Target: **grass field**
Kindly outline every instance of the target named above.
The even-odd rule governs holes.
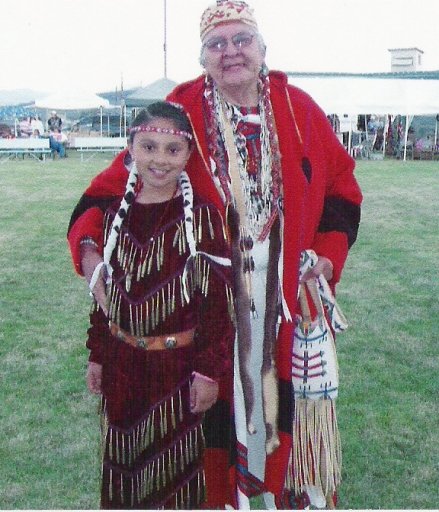
[[[350,323],[350,329],[338,338],[341,390],[338,402],[339,423],[343,444],[343,481],[339,493],[339,509],[437,509],[439,470],[439,361],[437,353],[439,311],[437,297],[438,288],[439,162],[386,161],[358,161],[357,176],[365,196],[362,222],[358,240],[351,251],[338,292],[338,299]],[[97,399],[86,392],[84,376],[88,354],[85,345],[89,299],[85,283],[74,274],[65,237],[71,211],[92,177],[109,163],[110,159],[100,156],[84,164],[75,153],[70,153],[69,158],[42,163],[29,159],[0,164],[0,183],[3,200],[0,234],[0,301],[0,509],[96,509],[99,505],[99,480]]]

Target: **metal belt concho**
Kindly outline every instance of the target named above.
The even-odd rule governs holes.
[[[186,346],[192,343],[194,338],[195,328],[177,333],[154,336],[133,336],[122,329],[113,322],[109,322],[109,326],[111,334],[118,339],[127,343],[134,347],[150,351],[157,350],[169,350]]]

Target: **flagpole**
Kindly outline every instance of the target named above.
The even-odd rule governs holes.
[[[167,36],[166,25],[167,25],[166,12],[166,0],[164,0],[164,77],[167,78],[167,39],[166,41]]]

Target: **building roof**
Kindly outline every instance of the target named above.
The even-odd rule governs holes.
[[[176,87],[177,83],[165,77],[164,77],[145,87],[138,88],[126,95],[126,105],[129,107],[137,107],[146,106],[156,101],[163,101],[170,92]]]
[[[407,51],[416,51],[421,53],[425,53],[423,51],[415,47],[411,47],[413,48],[399,48],[391,49],[387,50],[390,52]]]
[[[434,71],[409,71],[393,72],[371,73],[355,73],[333,72],[287,72],[288,77],[305,77],[309,78],[328,77],[335,77],[339,78],[344,77],[357,78],[404,79],[439,80],[439,70]]]

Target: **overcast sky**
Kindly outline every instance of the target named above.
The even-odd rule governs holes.
[[[95,93],[120,89],[122,76],[125,88],[147,85],[165,76],[164,41],[164,0],[0,0],[0,90],[26,88],[49,93],[73,87]],[[418,48],[424,52],[423,71],[439,70],[439,41],[437,37],[439,18],[439,0],[249,0],[268,48],[266,61],[269,68],[300,72],[383,72],[390,71],[390,48]],[[167,78],[179,82],[198,76],[202,71],[198,62],[199,48],[199,20],[202,12],[213,0],[166,0]]]

